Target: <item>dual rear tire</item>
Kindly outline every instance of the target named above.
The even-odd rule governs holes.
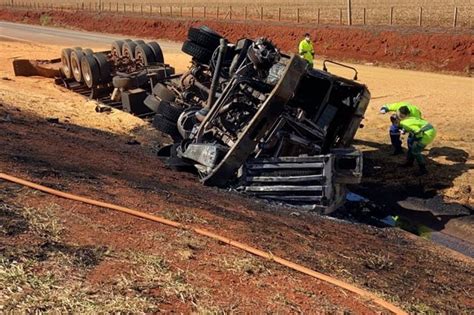
[[[91,88],[100,84],[105,84],[111,82],[111,68],[106,56],[101,53],[90,55],[86,55],[82,58],[81,63],[83,81],[88,88]]]
[[[140,61],[144,66],[148,65],[152,63],[164,63],[164,59],[163,54],[161,48],[157,42],[150,42],[146,43],[142,40],[137,40],[133,41],[129,39],[123,40],[117,40],[112,43],[111,52],[113,58],[119,58],[124,57],[128,58],[132,60],[136,60]]]

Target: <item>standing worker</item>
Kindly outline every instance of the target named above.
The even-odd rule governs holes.
[[[409,117],[401,113],[399,117],[400,121],[399,125],[401,130],[404,132],[408,132],[412,141],[411,145],[409,147],[407,155],[407,162],[401,166],[408,167],[413,166],[415,159],[419,167],[419,171],[416,175],[422,175],[427,174],[426,164],[424,158],[422,154],[423,149],[432,142],[436,136],[436,131],[432,125],[425,120],[419,118],[413,117]]]
[[[403,154],[402,143],[401,138],[400,129],[398,125],[398,118],[401,114],[405,117],[414,117],[420,119],[422,118],[422,114],[418,107],[407,102],[396,102],[398,103],[384,104],[380,110],[380,114],[385,114],[389,112],[395,112],[396,114],[392,115],[391,120],[392,124],[389,130],[390,137],[392,145],[394,149],[393,155]],[[408,146],[409,148],[413,139],[409,137],[408,140]]]
[[[305,37],[299,44],[299,55],[306,60],[311,67],[313,67],[313,62],[315,53],[314,50],[312,41],[309,33],[305,33]]]

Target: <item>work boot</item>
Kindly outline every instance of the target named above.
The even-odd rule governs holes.
[[[422,176],[428,174],[428,172],[425,165],[419,165],[419,169],[416,173],[415,175],[418,176]]]

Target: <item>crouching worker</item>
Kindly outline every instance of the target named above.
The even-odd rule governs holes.
[[[436,131],[432,125],[425,120],[414,117],[405,117],[401,116],[399,126],[403,133],[408,132],[412,141],[409,144],[406,163],[401,166],[408,167],[413,166],[415,159],[419,167],[419,172],[415,175],[420,176],[428,173],[427,172],[424,156],[423,158],[422,152],[426,146],[433,142],[436,136]]]
[[[391,120],[392,124],[390,127],[389,132],[392,146],[394,150],[393,155],[403,154],[402,143],[401,139],[400,130],[398,126],[398,121],[397,116],[414,117],[419,119],[423,118],[421,112],[418,107],[407,102],[400,102],[396,103],[388,104],[383,105],[380,111],[381,114],[385,114],[389,112],[394,112],[395,114],[391,116]],[[409,136],[408,141],[408,147],[412,140]]]

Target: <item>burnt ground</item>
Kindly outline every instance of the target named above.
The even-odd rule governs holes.
[[[0,107],[0,126],[0,171],[54,188],[137,209],[204,228],[273,253],[374,292],[412,312],[470,312],[474,311],[473,294],[474,264],[472,260],[398,229],[351,223],[300,212],[254,200],[234,193],[202,186],[194,175],[166,169],[147,145],[130,145],[130,137],[110,133],[63,122],[51,123],[29,111],[21,111],[12,104],[3,103]],[[167,310],[209,312],[248,312],[351,311],[359,313],[369,313],[381,311],[352,294],[233,249],[219,243],[195,235],[117,213],[40,193],[5,182],[0,182],[0,219],[1,293],[3,309],[98,311],[138,310],[147,311]]]

